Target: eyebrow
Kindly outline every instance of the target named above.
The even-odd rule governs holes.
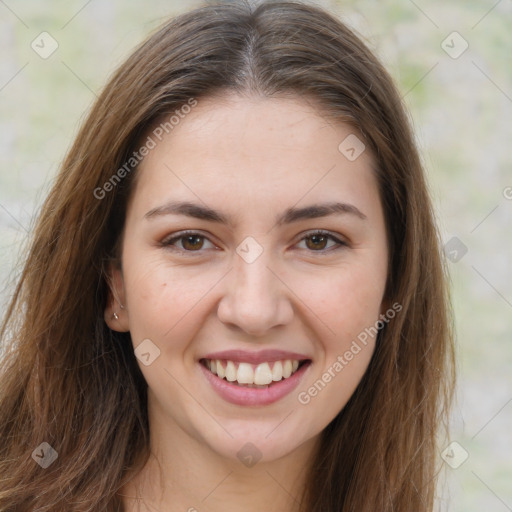
[[[367,219],[366,215],[360,211],[357,207],[351,204],[339,202],[329,202],[321,204],[315,204],[299,208],[292,207],[287,209],[276,217],[275,223],[280,226],[302,220],[318,218],[338,214],[349,214],[363,220]],[[233,227],[233,219],[228,215],[205,206],[185,201],[171,201],[164,205],[153,208],[144,215],[144,218],[149,219],[166,215],[181,215],[203,220],[224,224]]]

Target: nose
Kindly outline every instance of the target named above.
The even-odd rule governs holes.
[[[263,336],[272,328],[288,324],[293,319],[293,309],[290,299],[293,294],[276,271],[264,252],[254,261],[249,263],[239,256],[235,255],[233,267],[225,279],[225,290],[218,306],[217,314],[220,321],[232,328],[239,329],[252,336]]]

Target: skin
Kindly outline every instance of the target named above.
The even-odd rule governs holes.
[[[383,298],[387,274],[388,252],[384,216],[369,150],[365,150],[355,161],[349,161],[337,148],[354,129],[342,122],[334,124],[321,117],[314,103],[294,96],[276,98],[242,97],[231,94],[203,99],[148,155],[139,168],[137,183],[128,206],[122,246],[121,269],[111,268],[112,294],[104,319],[113,330],[130,332],[134,348],[149,338],[161,353],[148,367],[137,360],[147,382],[152,456],[143,471],[122,489],[126,510],[136,510],[135,495],[143,496],[142,510],[261,511],[295,511],[305,482],[304,473],[318,445],[320,433],[344,407],[367,369],[375,344],[374,337],[306,406],[298,401],[298,393],[309,389],[367,327],[373,326],[385,309]],[[201,372],[198,361],[207,352],[237,348],[254,351],[265,348],[289,350],[307,355],[313,361],[298,388],[274,404],[263,406],[242,406],[230,404],[217,395]],[[356,206],[367,218],[348,213],[304,220],[278,227],[273,220],[288,207],[299,207],[336,200]],[[161,215],[148,219],[145,213],[172,200],[186,200],[218,210],[234,218],[233,226],[176,215]],[[235,250],[248,235],[254,238],[264,250],[253,263],[247,263]],[[262,457],[253,467],[245,467],[236,454],[247,442],[254,443]],[[172,236],[190,228],[205,238],[190,242],[185,237],[174,241],[175,252],[161,243]],[[333,239],[311,241],[310,231],[325,229],[347,245],[340,245]]]

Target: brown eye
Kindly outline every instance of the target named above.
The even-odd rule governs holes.
[[[203,239],[204,237],[197,235],[188,235],[180,238],[183,240],[182,245],[185,250],[196,250],[201,248],[203,244]]]
[[[306,248],[313,252],[320,252],[318,253],[328,252],[334,246],[339,245],[334,249],[348,245],[331,234],[327,232],[320,231],[316,231],[305,236],[301,241],[305,241]],[[331,246],[327,247],[329,240],[333,241],[335,242]]]
[[[324,235],[320,235],[316,234],[315,235],[311,235],[305,238],[307,240],[306,244],[309,249],[314,249],[312,250],[321,249],[319,250],[325,249],[328,239],[329,238]]]
[[[205,236],[195,232],[191,232],[189,233],[181,233],[180,235],[164,240],[162,243],[163,246],[183,252],[200,252],[204,247],[205,240],[209,240]]]

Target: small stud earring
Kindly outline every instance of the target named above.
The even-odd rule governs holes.
[[[117,312],[114,312],[113,317],[117,320],[119,320],[119,316],[118,316]]]

